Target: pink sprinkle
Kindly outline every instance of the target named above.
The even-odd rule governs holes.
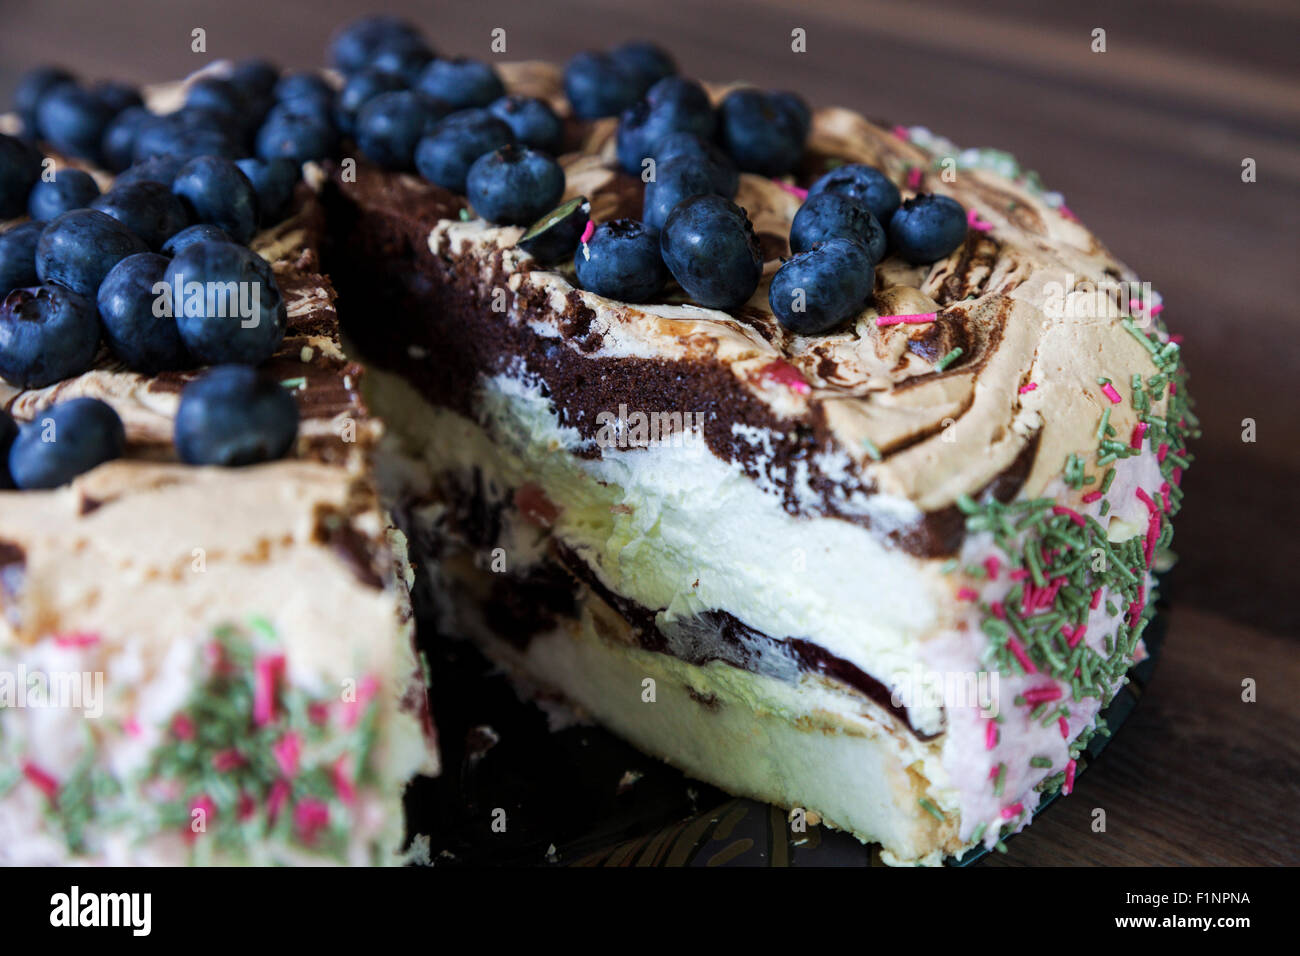
[[[1161,527],[1161,514],[1157,511],[1153,511],[1150,518],[1144,544],[1144,558],[1147,568],[1152,567],[1155,544],[1158,539]]]
[[[1090,609],[1095,610],[1099,607],[1102,597],[1102,588],[1099,587],[1092,592],[1090,604]]]
[[[880,316],[875,320],[878,327],[890,326],[900,324],[922,324],[935,321],[938,313],[903,314],[890,316]]]
[[[957,593],[957,597],[959,600],[970,601],[974,601],[977,599],[978,595],[976,591],[968,587],[961,587]]]
[[[1150,513],[1154,514],[1157,510],[1156,504],[1149,494],[1143,489],[1139,487],[1135,490],[1136,497],[1144,503],[1148,509]]]
[[[778,383],[786,386],[797,393],[804,394],[810,392],[811,388],[797,368],[782,359],[776,359],[769,363],[761,369],[760,373]]]
[[[807,199],[808,191],[802,188],[773,178],[772,182],[781,189],[801,200]]]
[[[316,725],[324,724],[328,720],[329,714],[329,707],[328,703],[317,701],[309,704],[307,710],[307,715],[310,722]]]
[[[312,798],[307,798],[300,801],[294,810],[294,822],[300,837],[304,843],[312,843],[320,830],[329,825],[329,807],[325,802]]]
[[[214,754],[211,762],[213,769],[219,772],[227,772],[242,766],[245,762],[243,755],[233,748],[227,748]]]
[[[1149,311],[1152,316],[1158,316],[1164,309],[1164,303],[1156,303],[1151,307]],[[1170,339],[1172,341],[1176,338],[1181,341],[1182,336],[1171,336]]]
[[[260,657],[254,661],[255,683],[254,708],[253,715],[255,726],[262,726],[270,722],[275,717],[275,699],[277,686],[283,679],[285,668],[285,658],[283,654]]]
[[[1171,472],[1171,478],[1175,486],[1180,486],[1182,471],[1181,467],[1175,467]]]
[[[36,786],[52,801],[56,800],[59,792],[60,786],[57,780],[51,775],[30,761],[25,761],[22,766],[22,772],[25,778]]]
[[[968,211],[968,226],[972,229],[982,232],[987,232],[993,228],[992,224],[981,219],[977,211],[973,208]]]
[[[986,728],[985,742],[986,750],[993,750],[996,746],[998,742],[999,736],[997,725],[995,721],[991,719],[987,721]]]
[[[1034,674],[1038,672],[1032,661],[1028,656],[1015,637],[1008,637],[1007,645],[1022,667],[1027,674]]]
[[[1003,808],[1000,812],[1003,819],[1011,819],[1020,815],[1023,811],[1023,804],[1018,802],[1009,806]]]
[[[378,691],[378,681],[372,676],[368,675],[363,677],[358,686],[355,700],[344,702],[343,723],[344,727],[349,728],[355,726],[365,708]]]
[[[1023,394],[1034,391],[1038,387],[1036,383],[1031,382],[1019,388],[1019,393]]]
[[[267,799],[267,806],[268,818],[273,822],[277,816],[281,808],[288,799],[291,792],[290,784],[285,780],[281,779],[273,783]]]
[[[907,182],[908,188],[914,191],[919,189],[922,182],[923,174],[920,167],[913,167],[908,171]]]
[[[580,239],[580,242],[584,244],[588,242],[594,233],[595,227],[594,221],[589,219],[586,224]]]
[[[184,740],[190,740],[194,738],[195,734],[195,729],[192,721],[185,713],[178,713],[174,717],[171,723],[171,731],[178,738]]]
[[[129,716],[123,723],[123,729],[129,736],[138,737],[142,734],[142,730],[135,716]]]
[[[237,813],[238,817],[241,821],[245,821],[249,819],[254,815],[256,808],[256,801],[252,796],[246,792],[241,792],[237,808]]]
[[[345,754],[338,759],[333,766],[333,780],[336,793],[342,803],[351,805],[355,800],[356,794],[350,773],[345,765],[349,757]]]
[[[900,125],[896,125],[892,130],[893,135],[894,135],[901,140],[905,141],[909,141],[910,137],[908,130]]]
[[[1035,705],[1060,699],[1063,690],[1057,685],[1053,684],[1025,690],[1023,694],[1026,704]]]
[[[1171,397],[1177,394],[1177,382],[1169,382],[1169,393]]]
[[[1086,634],[1087,628],[1087,624],[1082,624],[1073,630],[1072,634],[1067,635],[1067,646],[1072,649],[1078,645],[1084,638]]]
[[[998,558],[994,555],[990,555],[984,560],[983,565],[988,575],[989,579],[996,579],[999,573],[1001,564]]]
[[[1122,400],[1121,396],[1111,383],[1108,382],[1101,387],[1101,390],[1113,404],[1119,404]]]
[[[271,748],[281,772],[287,778],[293,778],[298,773],[302,744],[300,735],[295,732],[287,732]]]
[[[1133,430],[1130,442],[1130,447],[1134,449],[1140,449],[1148,427],[1147,423],[1143,422],[1139,422],[1135,426]]]
[[[1021,581],[1029,578],[1031,575],[1029,571],[1025,569],[1013,569],[1009,574],[1009,578],[1013,581]]]
[[[1058,213],[1068,220],[1077,221],[1077,217],[1073,213],[1065,204],[1061,204],[1057,209]]]
[[[1005,608],[1001,602],[993,602],[990,606],[991,613],[999,620],[1006,620],[1006,615]]]
[[[1066,764],[1065,773],[1065,779],[1063,789],[1063,794],[1068,795],[1072,792],[1074,784],[1076,768],[1076,761],[1072,759]]]
[[[1066,506],[1053,506],[1052,511],[1054,515],[1068,515],[1073,523],[1082,528],[1087,528],[1086,521],[1074,510],[1067,507]]]
[[[99,633],[87,632],[68,632],[54,635],[53,639],[56,645],[64,647],[87,647],[98,643],[101,639]]]
[[[1169,445],[1166,443],[1162,443],[1158,446],[1157,453],[1157,460],[1162,465],[1169,451]]]
[[[1092,503],[1102,498],[1104,494],[1099,490],[1094,490],[1083,495],[1081,499],[1084,503]]]
[[[1058,718],[1058,728],[1063,739],[1068,739],[1069,735],[1069,727],[1068,720],[1063,716]]]

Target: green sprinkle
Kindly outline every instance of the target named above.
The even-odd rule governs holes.
[[[941,812],[929,799],[922,797],[918,801],[921,807],[942,823],[945,818]]]
[[[471,217],[468,209],[463,207],[459,211],[458,215],[461,221],[469,221]]]
[[[1006,767],[1005,763],[999,762],[994,782],[994,793],[998,796],[1002,796],[1005,783],[1006,771]]]
[[[1110,426],[1109,422],[1111,414],[1112,408],[1108,406],[1104,408],[1100,423],[1096,432],[1096,436],[1099,441],[1104,439]]]
[[[1035,756],[1030,758],[1029,762],[1030,766],[1041,769],[1050,769],[1052,766],[1052,760],[1045,756]]]
[[[935,372],[941,372],[945,370],[957,360],[964,352],[963,347],[956,347],[939,360],[933,368]]]
[[[972,843],[976,843],[980,842],[987,828],[987,821],[982,821],[972,833],[971,838]]]
[[[296,377],[283,380],[279,383],[285,388],[291,390],[304,389],[307,383],[305,377]]]
[[[880,450],[870,438],[863,438],[862,442],[869,456],[875,461],[879,461],[883,458]]]
[[[949,574],[958,567],[959,561],[954,557],[943,562],[939,569],[940,574]]]

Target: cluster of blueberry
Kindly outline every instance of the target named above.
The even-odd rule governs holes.
[[[333,109],[340,129],[353,138],[364,157],[387,170],[417,171],[422,177],[449,190],[467,195],[478,215],[495,223],[527,225],[556,205],[564,190],[564,175],[554,156],[562,146],[563,122],[544,100],[508,94],[493,67],[469,58],[438,58],[409,23],[391,17],[375,16],[358,21],[335,37],[331,60],[346,78]]]
[[[29,73],[19,86],[15,106],[24,128],[22,137],[0,135],[0,220],[29,216],[0,235],[0,376],[18,388],[43,388],[91,369],[102,342],[124,366],[145,374],[209,365],[234,367],[213,369],[184,390],[175,439],[181,459],[196,464],[240,464],[284,455],[297,433],[297,404],[283,388],[259,382],[253,368],[272,356],[285,334],[286,308],[269,264],[246,246],[258,228],[277,223],[288,213],[300,166],[292,156],[253,155],[252,139],[240,139],[230,114],[214,106],[218,81],[251,97],[276,71],[263,63],[238,69],[230,81],[201,80],[192,87],[185,108],[162,117],[148,112],[137,92],[117,85],[83,87],[66,71],[45,67]],[[114,409],[97,399],[79,398],[53,406],[20,432],[7,416],[0,415],[0,486],[52,488],[124,452],[124,428]],[[94,178],[80,170],[45,159],[37,142],[55,153],[120,171],[111,189],[102,196]]]
[[[598,226],[574,257],[578,282],[589,291],[631,303],[653,300],[671,275],[696,302],[707,307],[736,308],[754,294],[762,274],[762,257],[745,210],[733,204],[741,171],[771,177],[792,173],[800,162],[811,123],[810,107],[795,94],[746,88],[729,92],[715,109],[702,85],[677,75],[672,59],[649,44],[633,44],[606,54],[580,53],[566,67],[565,87],[575,113],[583,118],[620,114],[616,151],[622,170],[647,178],[641,219],[609,222]],[[961,205],[943,196],[923,195],[902,203],[899,189],[883,172],[865,165],[843,165],[814,183],[789,232],[793,257],[783,264],[770,286],[769,303],[784,327],[801,334],[823,333],[864,309],[873,291],[875,266],[890,252],[912,263],[933,262],[951,253],[966,237],[966,217]]]

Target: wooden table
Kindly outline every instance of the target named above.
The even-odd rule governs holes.
[[[929,126],[962,145],[994,145],[1010,150],[1066,195],[1072,209],[1164,295],[1170,326],[1182,333],[1204,427],[1175,544],[1183,559],[1164,589],[1175,607],[1160,669],[1143,705],[1069,800],[1060,802],[999,864],[1300,863],[1300,648],[1295,593],[1300,547],[1295,488],[1300,482],[1300,405],[1294,393],[1300,366],[1300,314],[1281,288],[1300,274],[1300,71],[1297,67],[1300,9],[1292,0],[1104,0],[1080,6],[1025,0],[882,2],[875,0],[675,0],[604,4],[583,0],[460,0],[433,5],[408,1],[382,4],[388,10],[407,8],[441,50],[486,58],[492,28],[506,28],[508,58],[559,58],[635,36],[656,39],[675,51],[685,72],[711,79],[747,78],[895,121]],[[185,4],[123,0],[91,9],[78,0],[8,2],[0,37],[0,95],[6,101],[19,72],[40,62],[61,61],[87,76],[153,82],[176,77],[217,56],[268,56],[290,67],[318,65],[329,32],[362,6],[350,0],[199,0]],[[1247,156],[1257,161],[1258,182],[1242,183],[1240,165]],[[191,30],[206,29],[207,54],[191,53]],[[791,52],[791,30],[807,30],[807,53]],[[1241,682],[1257,681],[1258,703],[1242,703]],[[1093,808],[1107,810],[1107,832],[1090,830]],[[1091,52],[1092,33],[1105,29],[1106,53]],[[1256,442],[1242,441],[1245,419],[1256,422]]]

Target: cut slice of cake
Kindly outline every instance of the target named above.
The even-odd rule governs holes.
[[[885,129],[842,109],[815,112],[803,161],[793,177],[740,176],[735,202],[747,212],[765,261],[758,290],[739,308],[702,308],[674,286],[650,304],[623,303],[580,288],[570,264],[544,265],[518,245],[524,228],[485,223],[461,196],[413,176],[366,167],[334,171],[324,193],[332,228],[327,263],[343,297],[373,304],[345,315],[346,331],[370,363],[371,404],[388,425],[383,490],[429,574],[434,606],[447,633],[468,635],[527,685],[559,694],[639,747],[729,791],[804,810],[883,847],[890,862],[932,862],[1023,828],[1046,790],[1071,790],[1076,758],[1141,647],[1194,420],[1188,408],[1178,347],[1155,318],[1160,302],[1051,194],[1000,152],[961,152],[923,130]],[[871,306],[827,334],[795,335],[774,317],[767,294],[807,187],[829,170],[857,162],[881,169],[903,192],[951,195],[970,215],[963,240],[937,262],[913,265],[892,254],[878,264]],[[565,198],[586,196],[594,223],[642,216],[643,181],[617,169],[614,120],[568,119]],[[509,91],[543,98],[567,117],[559,70],[542,63],[502,69]],[[1125,291],[1118,311],[1095,310],[1099,288],[1112,305],[1117,287]]]
[[[142,375],[103,353],[92,370],[44,388],[24,390],[0,382],[0,402],[17,421],[38,425],[49,406],[88,396],[110,403],[126,427],[127,453],[54,490],[0,491],[0,864],[399,863],[405,839],[401,792],[412,775],[437,772],[436,744],[414,639],[404,541],[377,499],[370,458],[382,430],[359,395],[362,371],[341,348],[334,289],[321,273],[317,251],[325,221],[311,191],[302,189],[291,217],[256,236],[251,246],[270,263],[289,316],[283,343],[261,371],[292,391],[300,416],[297,441],[287,458],[244,468],[197,467],[177,461],[172,432],[182,389],[200,370]],[[164,109],[177,90],[154,91],[155,108]]]

